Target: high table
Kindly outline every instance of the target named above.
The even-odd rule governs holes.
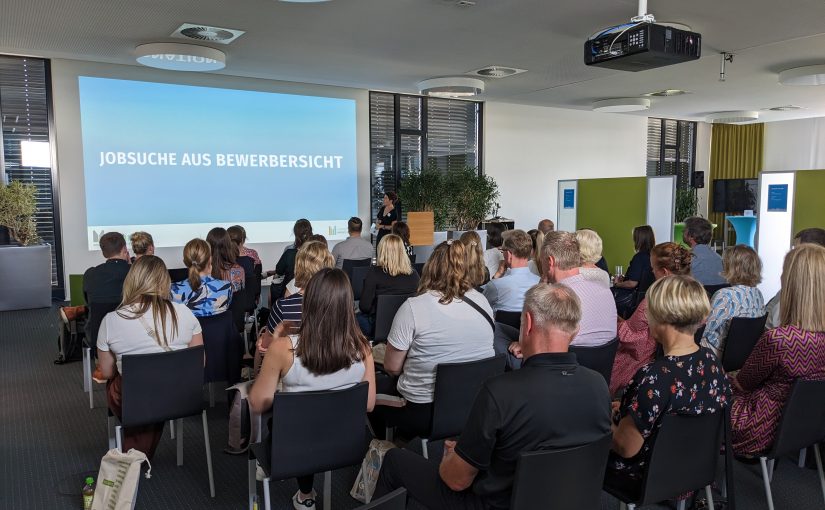
[[[725,219],[733,226],[736,236],[736,243],[746,245],[754,249],[754,243],[757,223],[755,216],[726,216]],[[726,227],[726,235],[727,233],[727,225]],[[725,237],[727,240],[727,235]]]

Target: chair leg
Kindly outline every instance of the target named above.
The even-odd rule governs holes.
[[[117,448],[116,438],[115,425],[114,420],[115,420],[114,416],[107,416],[108,445],[110,450]]]
[[[209,384],[208,382],[209,402],[210,408],[214,408],[215,404],[214,387],[214,383],[210,382]]]
[[[683,499],[679,501],[677,505],[677,510],[685,510],[686,508],[686,499]]]
[[[769,474],[769,481],[772,482],[773,474],[774,474],[775,466],[777,459],[770,459],[767,461],[767,465]]]
[[[254,510],[256,495],[257,497],[256,478],[257,463],[255,459],[248,459],[248,498],[249,510]]]
[[[805,467],[805,465],[807,458],[807,448],[804,448],[800,450],[799,456],[798,467],[803,468]]]
[[[707,506],[710,510],[714,510],[714,504],[712,492],[711,485],[709,485],[705,487],[706,496],[707,500]]]
[[[819,478],[820,483],[823,493],[823,498],[825,498],[825,473],[823,473],[823,467],[821,455],[818,444],[814,444],[813,447]]]
[[[83,388],[84,392],[88,392],[91,391],[90,377],[91,375],[91,363],[90,359],[91,357],[90,348],[86,347],[82,347],[82,352]]]
[[[393,441],[394,429],[393,427],[385,427],[385,436],[386,440],[391,442]]]
[[[270,501],[270,478],[266,478],[263,480],[264,496],[264,506],[265,510],[271,510]]]
[[[428,452],[428,445],[429,443],[427,439],[422,438],[421,443],[422,450],[422,454],[425,459],[429,459]]]
[[[177,456],[177,466],[183,466],[183,432],[182,419],[174,420],[178,426],[176,442]]]
[[[170,432],[170,439],[174,440],[175,438],[175,420],[169,420]]]
[[[122,426],[118,425],[115,428],[116,448],[122,453],[123,453],[122,446]]]
[[[331,510],[332,508],[331,486],[332,472],[327,470],[324,474],[324,483],[323,492],[324,510]]]
[[[206,410],[203,410],[202,415],[203,429],[205,446],[210,490],[210,496],[215,499],[215,490],[214,479],[210,441],[207,419],[207,415]]]
[[[771,490],[770,485],[770,478],[768,472],[767,462],[765,457],[760,457],[760,462],[764,485],[768,506],[769,510],[774,510]]]

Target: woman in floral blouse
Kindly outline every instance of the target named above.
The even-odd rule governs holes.
[[[205,317],[219,314],[228,311],[232,296],[232,287],[229,281],[213,278],[210,273],[212,269],[209,243],[201,239],[193,239],[186,244],[183,252],[185,265],[188,269],[189,274],[188,279],[172,283],[171,290],[172,301],[186,305],[196,317]]]
[[[703,286],[689,276],[668,276],[655,282],[647,292],[647,314],[652,336],[663,346],[664,355],[639,370],[630,383],[620,404],[616,402],[614,409],[613,443],[608,465],[611,475],[632,481],[640,481],[643,476],[654,436],[664,416],[670,414],[700,415],[706,413],[722,412],[730,399],[730,388],[721,365],[710,350],[696,345],[693,336],[711,309]]]

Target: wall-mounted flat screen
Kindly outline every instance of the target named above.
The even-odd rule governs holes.
[[[757,210],[758,183],[758,179],[717,179],[713,181],[713,197],[712,206],[713,212],[726,213],[741,213],[746,210]]]

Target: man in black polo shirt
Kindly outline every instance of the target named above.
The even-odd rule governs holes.
[[[409,450],[393,449],[386,453],[374,496],[378,497],[404,486],[411,497],[430,509],[509,509],[511,493],[518,457],[521,452],[577,446],[597,441],[611,432],[609,392],[604,379],[596,372],[578,365],[574,354],[568,352],[569,343],[577,335],[581,314],[580,302],[575,293],[565,285],[541,283],[530,289],[525,297],[520,341],[525,360],[521,369],[488,380],[480,390],[466,425],[457,441],[446,441],[443,459],[439,467]]]

